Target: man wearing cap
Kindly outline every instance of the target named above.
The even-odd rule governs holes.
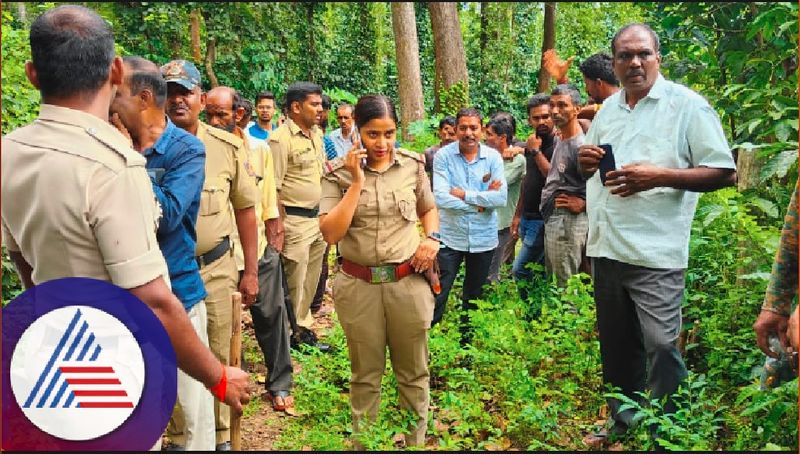
[[[246,170],[247,152],[241,139],[227,132],[209,126],[199,120],[199,114],[205,107],[206,94],[202,92],[200,74],[193,63],[183,60],[173,60],[160,68],[167,83],[167,114],[176,125],[197,136],[206,146],[205,178],[196,226],[197,236],[196,258],[207,291],[208,333],[210,348],[223,363],[228,364],[232,324],[231,295],[238,287],[246,306],[255,302],[258,291],[257,266],[257,244],[258,240],[255,207],[258,200],[257,188]],[[217,404],[215,408],[216,440],[218,450],[230,450],[229,410]],[[244,255],[244,270],[241,280],[234,258],[231,237],[236,228],[238,232]]]

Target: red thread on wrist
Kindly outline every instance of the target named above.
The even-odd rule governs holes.
[[[212,387],[208,388],[209,390],[219,401],[224,402],[227,388],[227,380],[226,369],[224,365],[222,365],[222,375],[218,383]]]

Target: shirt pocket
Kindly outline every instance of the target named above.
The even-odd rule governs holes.
[[[365,188],[360,192],[357,208],[353,220],[353,224],[359,226],[365,225],[367,218],[372,218],[378,215],[378,204],[377,195],[374,189]]]
[[[222,209],[224,207],[227,200],[227,193],[226,188],[230,183],[226,180],[218,177],[209,179],[204,186],[202,191],[200,205],[199,214],[202,216],[210,216],[218,214]]]
[[[305,149],[296,151],[290,156],[290,162],[295,166],[304,171],[311,168],[316,160],[315,161],[314,155],[310,147]]]
[[[394,193],[395,204],[402,218],[410,222],[414,222],[418,220],[418,217],[416,207],[416,197],[413,191],[405,190],[396,190]]]

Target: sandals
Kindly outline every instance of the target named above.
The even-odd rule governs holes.
[[[294,403],[293,396],[290,395],[289,391],[284,390],[276,391],[267,391],[267,399],[272,405],[273,411],[281,411],[291,415],[294,414]]]

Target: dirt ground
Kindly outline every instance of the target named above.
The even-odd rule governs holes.
[[[286,413],[273,411],[264,391],[264,381],[266,377],[266,369],[263,363],[263,357],[256,343],[251,320],[249,312],[245,311],[243,315],[243,351],[248,343],[254,346],[262,362],[250,364],[243,364],[244,368],[256,378],[257,392],[253,395],[253,399],[261,399],[256,412],[243,417],[241,423],[241,450],[246,451],[267,451],[273,449],[273,444],[279,436],[286,422],[286,418],[291,418]],[[330,293],[328,290],[324,295],[322,307],[319,312],[314,316],[315,322],[311,329],[322,338],[332,327],[334,322],[331,315],[334,309]],[[162,440],[162,450],[168,450],[171,443],[168,437],[164,436]],[[294,369],[295,374],[299,373],[300,369],[299,365],[295,362]],[[333,273],[329,278],[329,283],[332,283]]]

